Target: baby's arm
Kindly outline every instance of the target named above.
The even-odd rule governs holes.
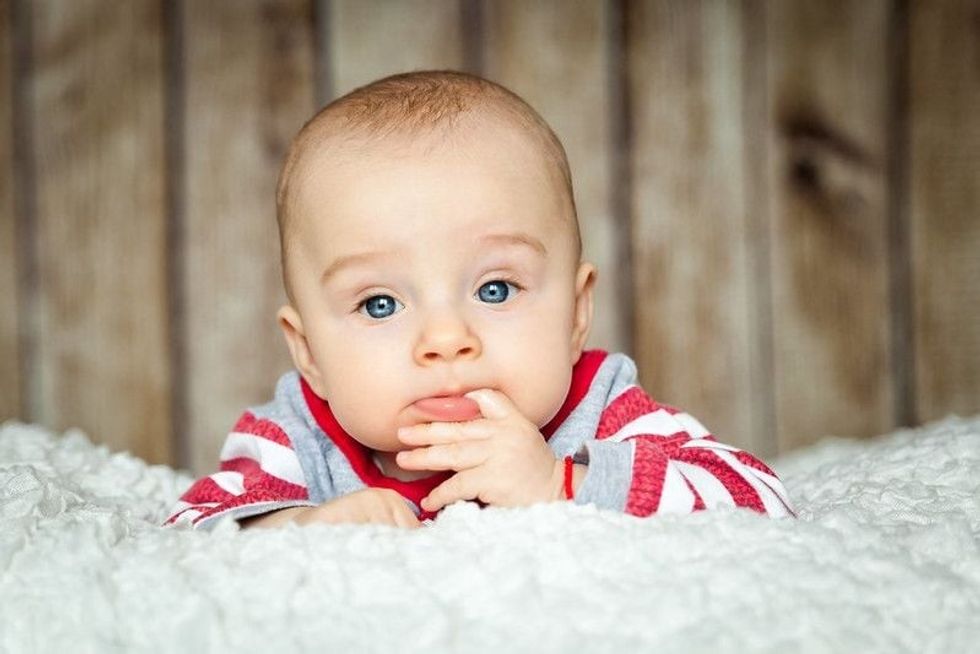
[[[190,524],[197,528],[212,526],[221,517],[240,519],[292,507],[311,506],[304,474],[288,437],[274,421],[258,418],[250,412],[245,412],[226,439],[221,451],[219,471],[196,481],[181,497],[166,524]]]
[[[219,471],[196,481],[177,503],[167,524],[190,524],[197,528],[208,528],[222,517],[232,517],[246,526],[276,527],[293,521],[299,524],[352,522],[357,523],[372,522],[402,526],[416,526],[418,522],[405,500],[391,490],[371,489],[353,493],[318,505],[310,501],[304,474],[290,440],[274,421],[256,418],[251,412],[245,412],[228,436],[221,450]]]
[[[288,508],[242,520],[242,527],[278,528],[290,523],[305,525],[321,523],[326,524],[339,524],[346,523],[359,524],[372,523],[407,528],[417,528],[421,523],[401,496],[395,491],[388,489],[369,488],[346,495],[316,506]]]
[[[655,402],[641,388],[634,386],[617,396],[602,413],[595,439],[587,442],[575,457],[575,462],[588,464],[588,472],[576,495],[576,501],[622,510],[633,515],[645,516],[654,513],[685,513],[722,506],[748,507],[772,517],[793,515],[785,489],[773,471],[753,455],[717,441],[696,419],[684,412]]]

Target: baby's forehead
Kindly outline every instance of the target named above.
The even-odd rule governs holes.
[[[439,147],[417,142],[368,148],[352,147],[342,154],[328,153],[311,165],[311,178],[299,202],[295,236],[308,243],[317,242],[323,253],[357,252],[375,250],[395,251],[418,244],[455,251],[472,250],[478,240],[481,254],[519,249],[564,252],[569,242],[574,246],[578,236],[573,213],[567,209],[559,183],[547,181],[544,167],[533,173],[515,157],[510,159],[507,148],[483,158],[484,146],[495,140],[481,135],[478,142]]]
[[[305,167],[350,166],[373,162],[386,157],[431,156],[440,151],[476,155],[485,148],[500,145],[508,148],[513,156],[524,154],[541,160],[547,167],[553,164],[545,139],[539,138],[529,126],[503,114],[485,111],[471,111],[460,114],[451,121],[435,124],[388,126],[384,129],[366,128],[362,125],[351,125],[342,115],[323,123],[322,129],[307,136],[306,156],[302,157],[297,170],[303,172]]]
[[[569,192],[561,169],[538,140],[522,126],[483,117],[473,117],[465,123],[460,122],[448,128],[402,131],[380,134],[349,130],[326,131],[314,142],[292,171],[297,200],[309,210],[311,202],[322,202],[325,188],[336,188],[337,179],[377,179],[376,170],[391,169],[410,176],[431,169],[439,169],[441,163],[455,173],[454,161],[485,176],[494,176],[501,187],[515,169],[537,180],[536,194],[551,194],[560,205],[567,205],[574,212],[573,203],[564,201]],[[377,192],[384,193],[387,188],[378,188]]]
[[[458,204],[459,212],[441,216],[442,220],[458,223],[470,215],[493,211],[527,215],[531,205],[544,209],[541,218],[570,214],[558,175],[551,172],[547,162],[532,146],[489,133],[474,132],[464,138],[449,137],[432,139],[388,140],[383,143],[350,140],[344,144],[326,148],[310,160],[304,174],[306,178],[298,204],[303,215],[322,218],[350,208],[396,216],[405,211],[431,206],[448,194]]]
[[[304,143],[298,143],[291,171],[290,198],[286,202],[295,209],[283,213],[294,214],[283,234],[296,233],[297,225],[315,216],[317,223],[325,218],[323,208],[328,195],[326,191],[336,177],[357,177],[357,172],[388,166],[395,167],[407,160],[425,163],[441,158],[476,161],[484,157],[504,162],[504,167],[529,171],[539,183],[535,189],[535,196],[545,196],[559,208],[563,225],[555,224],[551,228],[566,227],[572,231],[575,242],[580,241],[571,186],[563,151],[550,132],[512,112],[490,106],[461,112],[446,120],[435,122],[371,125],[353,122],[341,111],[319,115],[316,129],[304,129]],[[368,189],[369,193],[384,193],[386,188]]]

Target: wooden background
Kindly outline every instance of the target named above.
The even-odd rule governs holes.
[[[415,68],[456,68],[485,74],[524,95],[556,128],[570,155],[588,255],[600,266],[598,317],[591,344],[634,354],[646,386],[661,400],[688,408],[722,438],[769,456],[832,434],[863,437],[980,406],[980,0],[660,1],[482,0],[0,0],[0,418],[16,417],[58,429],[79,426],[114,449],[201,472],[211,469],[224,434],[247,404],[265,401],[289,360],[273,316],[283,297],[279,284],[273,194],[280,159],[295,130],[325,101],[382,75]]]

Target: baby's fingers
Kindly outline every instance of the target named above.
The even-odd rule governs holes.
[[[468,470],[454,475],[431,491],[429,495],[421,501],[421,505],[426,511],[435,512],[450,504],[460,500],[472,500],[478,498],[481,490],[480,479],[476,471]]]
[[[495,420],[501,420],[515,415],[520,415],[520,412],[508,396],[501,392],[491,389],[481,389],[469,392],[464,396],[477,402],[483,416],[488,419]]]
[[[405,499],[395,491],[388,489],[373,489],[375,501],[372,507],[370,522],[404,528],[416,528],[421,525],[419,521]]]
[[[453,470],[457,471],[475,467],[486,462],[490,454],[488,441],[461,441],[403,451],[397,454],[396,459],[399,466],[408,470],[425,470],[440,471]]]
[[[483,420],[465,422],[436,422],[419,424],[414,426],[398,428],[397,436],[400,441],[409,445],[438,445],[451,443],[459,441],[486,439],[492,434],[492,426]]]
[[[393,517],[395,526],[407,529],[413,529],[421,527],[421,523],[411,509],[404,505],[402,508],[393,512]]]

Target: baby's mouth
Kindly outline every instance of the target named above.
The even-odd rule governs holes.
[[[472,399],[461,396],[440,396],[420,399],[411,405],[431,421],[438,422],[462,422],[476,419],[481,416],[479,405]]]

